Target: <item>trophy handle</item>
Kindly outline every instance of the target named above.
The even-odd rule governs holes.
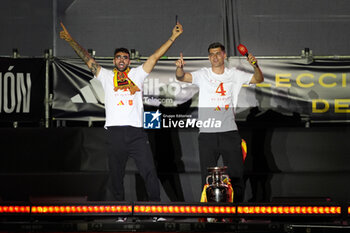
[[[206,184],[210,185],[209,184],[209,180],[211,177],[211,175],[208,175],[206,178]]]

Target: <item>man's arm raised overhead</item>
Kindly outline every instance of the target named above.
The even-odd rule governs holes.
[[[181,35],[183,31],[183,28],[181,24],[179,23],[178,22],[174,28],[173,28],[171,37],[159,48],[153,53],[143,65],[143,68],[145,72],[149,73],[151,72],[158,61],[168,50],[177,38],[177,37]]]
[[[90,69],[94,76],[98,76],[98,75],[100,71],[101,67],[90,55],[86,50],[75,41],[69,33],[68,31],[63,24],[64,23],[60,23],[63,30],[60,33],[60,38],[61,38],[67,41],[77,54],[87,65],[89,69]]]

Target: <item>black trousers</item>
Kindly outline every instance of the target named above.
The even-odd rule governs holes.
[[[199,146],[199,151],[201,172],[202,186],[206,185],[206,177],[208,176],[207,167],[216,167],[220,154],[222,157],[224,166],[227,166],[227,172],[231,180],[232,185],[234,190],[234,198],[237,203],[243,201],[244,188],[243,175],[244,168],[243,163],[242,151],[241,144],[241,138],[238,131],[227,131],[229,132],[211,133],[200,133],[198,138]]]
[[[115,126],[111,127],[108,127],[107,133],[108,147],[108,161],[110,173],[110,189],[116,201],[125,201],[124,180],[126,164],[129,157],[133,158],[142,178],[144,179],[149,201],[160,201],[160,191],[159,182],[156,171],[153,158],[148,139],[148,137],[143,128],[139,128],[130,126]]]

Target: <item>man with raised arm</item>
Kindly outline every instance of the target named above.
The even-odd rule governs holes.
[[[263,82],[264,78],[262,73],[256,62],[256,58],[250,53],[247,59],[254,69],[254,74],[247,73],[234,68],[225,68],[225,62],[226,56],[225,47],[221,44],[217,42],[210,44],[208,50],[208,55],[211,66],[210,68],[204,68],[190,73],[184,71],[185,62],[181,53],[180,59],[176,61],[176,76],[177,80],[194,84],[199,87],[198,120],[203,122],[210,120],[214,120],[221,123],[220,127],[201,127],[199,137],[198,136],[202,185],[204,186],[206,182],[207,170],[208,167],[216,167],[218,159],[222,155],[224,166],[227,166],[227,171],[234,189],[235,201],[243,201],[243,162],[241,144],[241,140],[235,120],[234,109],[236,105],[239,92],[243,84],[254,84]]]
[[[102,67],[90,56],[88,52],[75,41],[68,32],[62,23],[61,24],[63,29],[60,33],[60,37],[68,42],[80,58],[81,57],[93,74],[95,78],[101,82],[105,93],[105,111],[106,119],[105,126],[107,134],[108,146],[108,153],[110,176],[110,188],[116,201],[124,201],[124,189],[123,180],[125,173],[126,164],[129,156],[134,159],[139,171],[145,182],[149,201],[160,201],[160,189],[153,158],[147,136],[143,128],[143,111],[142,92],[144,80],[154,68],[157,62],[167,51],[178,37],[182,34],[183,30],[182,25],[177,23],[172,32],[172,34],[168,40],[148,58],[146,62],[135,68],[130,68],[130,55],[128,50],[124,48],[117,48],[114,53],[113,63],[116,67],[112,70],[108,70]]]

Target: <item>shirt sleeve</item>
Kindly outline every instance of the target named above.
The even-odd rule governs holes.
[[[138,83],[142,83],[144,80],[144,79],[150,74],[145,71],[144,70],[142,65],[139,66],[131,69],[131,70],[128,76],[129,76],[129,78],[133,81]]]
[[[197,85],[195,86],[200,86],[200,81],[203,79],[199,78],[203,75],[203,70],[201,69],[193,72],[191,72],[192,78],[192,84]]]
[[[99,76],[94,75],[94,78],[98,79],[100,81],[105,78],[108,72],[108,70],[102,67],[101,67],[100,71],[98,75]]]
[[[253,76],[253,74],[240,70],[239,70],[235,68],[235,73],[238,78],[239,76],[239,80],[241,84],[241,85],[248,84],[249,84]]]

